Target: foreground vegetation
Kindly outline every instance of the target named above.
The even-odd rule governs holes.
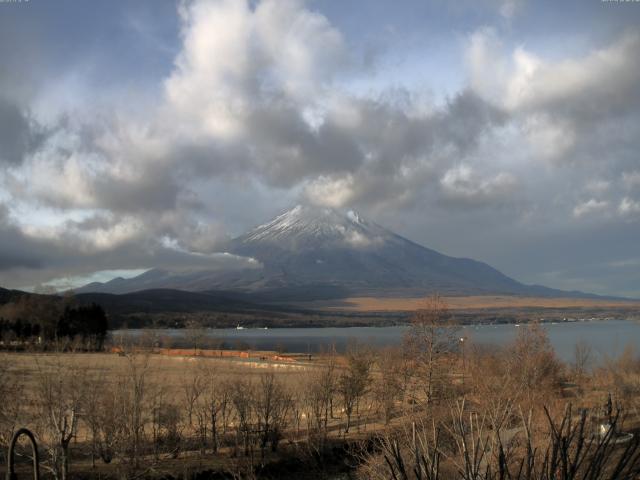
[[[25,425],[35,433],[42,449],[43,473],[53,478],[283,478],[470,479],[633,478],[640,472],[638,435],[628,436],[639,427],[640,387],[640,360],[631,349],[593,369],[589,347],[578,343],[572,364],[564,364],[557,359],[541,326],[523,327],[514,343],[497,350],[470,345],[461,339],[443,302],[434,296],[412,318],[412,328],[402,347],[375,351],[364,345],[353,345],[344,356],[329,351],[311,361],[251,361],[203,356],[195,346],[192,355],[168,356],[155,353],[156,338],[146,337],[147,345],[120,345],[117,353],[5,353],[0,363],[0,440],[4,452],[14,430]],[[25,460],[28,449],[18,449]],[[28,469],[24,460],[18,468]]]

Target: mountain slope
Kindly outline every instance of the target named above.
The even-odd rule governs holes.
[[[342,285],[358,292],[383,289],[394,290],[438,290],[444,293],[521,292],[522,285],[483,263],[472,260],[449,257],[405,239],[351,211],[344,214],[331,209],[298,206],[269,222],[256,228],[232,242],[230,250],[234,254],[256,258],[264,265],[264,276],[271,286],[297,285],[310,283]]]
[[[412,242],[362,217],[354,211],[343,212],[326,208],[298,206],[291,210],[231,241],[227,253],[256,259],[263,268],[226,271],[192,270],[175,272],[155,268],[133,279],[118,278],[104,284],[91,284],[78,291],[85,292],[125,293],[145,289],[168,288],[192,291],[225,290],[260,292],[311,289],[335,289],[343,294],[416,295],[437,291],[443,294],[465,295],[476,294],[508,294],[558,296],[566,293],[543,287],[526,286],[510,278],[488,265],[471,259],[450,257]]]
[[[227,312],[257,310],[267,308],[250,302],[242,298],[238,298],[226,292],[192,292],[164,289],[150,289],[137,292],[118,295],[103,293],[83,293],[76,296],[77,300],[83,304],[96,303],[102,306],[111,314],[174,312],[213,311]]]

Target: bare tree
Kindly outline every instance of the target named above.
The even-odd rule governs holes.
[[[447,478],[458,478],[462,480],[572,480],[577,478],[593,480],[636,479],[640,460],[640,444],[637,440],[618,447],[612,428],[603,436],[593,435],[588,427],[587,414],[583,410],[577,417],[569,405],[558,420],[544,408],[546,426],[538,438],[533,431],[529,417],[522,416],[519,423],[513,428],[510,436],[497,434],[485,421],[484,417],[466,410],[462,402],[451,409],[451,415],[438,422],[413,423],[405,428],[379,437],[374,455],[365,451],[361,473],[363,478],[378,480],[437,480]],[[612,422],[617,425],[619,415]]]
[[[160,448],[172,458],[177,458],[180,451],[182,439],[182,417],[178,406],[165,401],[161,396],[161,399],[153,409],[154,439],[155,454],[157,459]]]
[[[92,467],[95,468],[95,463],[99,448],[100,440],[100,430],[102,418],[99,406],[105,391],[105,384],[106,380],[104,371],[97,374],[91,375],[87,375],[86,382],[83,387],[85,394],[83,399],[81,419],[85,425],[91,437],[90,441],[91,445],[91,455]]]
[[[291,400],[288,393],[283,386],[277,379],[273,372],[269,372],[262,375],[256,389],[255,402],[255,408],[257,416],[259,430],[261,434],[260,445],[262,458],[264,458],[264,451],[268,442],[271,442],[272,451],[276,451],[282,432],[286,426],[287,422],[287,418],[291,405]]]
[[[468,349],[469,362],[467,362],[469,375],[466,381],[467,394],[477,405],[478,410],[484,412],[493,428],[498,430],[512,420],[513,407],[523,398],[522,383],[518,378],[517,372],[512,371],[515,367],[510,358],[510,349],[493,346],[489,347],[479,346],[474,346]]]
[[[293,407],[297,422],[302,417],[306,418],[307,430],[307,442],[315,444],[316,450],[321,451],[324,447],[326,441],[329,419],[332,415],[333,400],[338,389],[338,381],[335,355],[331,354],[327,359],[326,363],[319,365],[305,375],[305,380],[300,387],[300,397]]]
[[[426,299],[422,308],[416,311],[411,319],[411,327],[405,338],[405,346],[410,355],[414,365],[414,375],[418,386],[422,391],[428,405],[433,401],[438,393],[442,393],[443,387],[446,383],[447,374],[449,370],[445,360],[451,354],[456,351],[458,340],[457,330],[453,324],[446,303],[437,293]]]
[[[119,401],[115,414],[120,416],[119,432],[120,436],[119,442],[123,455],[124,466],[131,472],[138,471],[145,441],[145,426],[149,420],[150,409],[149,404],[154,394],[148,378],[151,370],[149,354],[130,354],[125,355],[125,367],[117,384]]]
[[[90,406],[91,410],[91,415],[95,415],[95,420],[91,420],[96,429],[96,443],[98,452],[100,457],[104,463],[109,464],[117,454],[125,439],[124,431],[125,429],[124,423],[125,421],[120,414],[124,404],[126,388],[124,384],[124,379],[119,379],[114,383],[111,378],[105,378],[105,384],[98,390],[99,394],[96,402]]]
[[[630,343],[617,358],[607,359],[598,376],[603,388],[614,394],[614,395],[626,408],[630,408],[636,412],[640,412],[640,357],[638,357],[635,347]]]
[[[188,424],[191,429],[193,426],[193,420],[194,410],[199,399],[203,394],[206,386],[205,379],[202,374],[201,369],[197,368],[189,368],[189,374],[183,377],[182,382],[182,388],[183,398],[188,420]]]
[[[577,381],[580,382],[585,377],[588,372],[592,358],[592,349],[590,344],[583,340],[579,340],[574,347],[574,358],[572,363],[573,373]]]
[[[509,372],[515,385],[515,389],[523,396],[517,402],[523,403],[526,410],[541,404],[543,399],[548,403],[555,393],[559,391],[559,387],[562,381],[563,366],[558,359],[543,327],[538,324],[531,324],[519,328],[517,337],[512,345],[507,350],[508,357],[507,359]]]
[[[50,462],[46,467],[56,479],[67,480],[69,472],[70,444],[76,434],[79,418],[83,404],[85,389],[85,370],[78,365],[73,364],[67,357],[63,359],[61,355],[55,355],[52,362],[38,365],[38,391],[37,408],[43,434],[40,438],[44,439]]]
[[[376,363],[378,370],[373,387],[376,400],[382,409],[385,424],[388,424],[392,418],[395,410],[397,401],[402,399],[405,386],[403,382],[403,364],[401,352],[394,348],[388,348],[378,352]]]
[[[194,352],[194,355],[199,355],[199,350],[205,346],[206,342],[206,331],[196,322],[191,321],[187,323],[187,327],[185,337],[187,344],[188,348],[193,348]]]
[[[198,426],[201,448],[205,450],[206,446],[208,433],[210,433],[212,449],[215,454],[218,450],[219,444],[220,429],[222,428],[222,434],[226,433],[226,419],[228,415],[229,407],[230,390],[228,384],[219,374],[216,366],[204,361],[200,366],[203,383],[203,390],[196,405],[196,415],[198,419]]]
[[[341,372],[338,383],[339,391],[342,397],[344,410],[347,420],[344,433],[348,433],[354,411],[358,412],[360,401],[367,391],[370,385],[372,360],[371,352],[365,349],[356,347],[351,347],[347,354],[347,367]]]
[[[240,441],[242,441],[245,456],[249,456],[251,444],[251,428],[253,420],[253,412],[255,392],[254,385],[250,382],[239,378],[235,378],[230,385],[231,389],[230,394],[231,405],[233,406],[235,416],[236,432],[236,454]]]
[[[302,418],[306,416],[306,400],[305,396],[306,388],[305,390],[306,385],[304,382],[300,382],[296,385],[290,386],[291,408],[291,413],[295,427],[295,433],[297,437],[300,433],[300,429]]]
[[[173,458],[177,458],[182,447],[183,434],[186,427],[183,421],[183,409],[181,405],[176,404],[169,386],[165,380],[160,379],[154,383],[148,391],[147,398],[145,402],[145,409],[149,410],[151,415],[151,433],[155,460],[159,460],[160,453],[164,453],[168,454]]]
[[[338,380],[336,370],[336,356],[334,350],[327,357],[326,361],[323,366],[319,369],[313,377],[316,383],[315,388],[315,394],[317,397],[319,409],[317,413],[318,422],[322,422],[322,429],[327,430],[329,418],[333,418],[333,400],[338,387]]]

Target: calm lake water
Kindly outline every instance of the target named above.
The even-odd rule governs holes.
[[[256,350],[275,350],[280,349],[287,352],[312,353],[324,350],[333,345],[341,353],[350,343],[357,342],[365,343],[380,347],[400,344],[409,327],[386,327],[315,328],[249,329],[208,329],[202,331],[208,338],[224,342],[226,348],[250,348]],[[589,321],[543,324],[543,328],[547,331],[549,338],[559,357],[566,361],[571,361],[574,357],[574,349],[577,342],[583,342],[591,345],[593,361],[598,362],[604,359],[619,356],[627,345],[640,346],[640,323],[621,320],[595,320]],[[527,326],[505,325],[480,325],[463,327],[458,334],[476,344],[493,345],[506,345],[516,337],[518,330]],[[191,333],[187,330],[161,329],[154,332],[160,336],[167,336],[173,338],[176,344],[184,344]],[[115,339],[120,335],[136,337],[142,334],[143,330],[123,330],[113,332]]]

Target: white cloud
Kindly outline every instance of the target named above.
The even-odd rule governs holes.
[[[573,210],[573,216],[578,218],[594,214],[602,213],[606,211],[609,206],[609,202],[604,200],[599,200],[592,198],[575,206]]]
[[[178,53],[141,88],[121,82],[123,73],[92,86],[88,65],[62,64],[65,75],[41,75],[50,84],[35,97],[13,107],[0,99],[4,120],[20,123],[2,139],[17,138],[10,161],[0,164],[0,198],[18,224],[4,227],[0,266],[5,272],[17,265],[43,271],[42,276],[93,269],[161,266],[203,261],[203,255],[220,250],[228,238],[228,228],[237,234],[302,196],[313,203],[332,207],[353,206],[389,225],[437,225],[457,239],[460,229],[470,229],[472,222],[456,222],[463,217],[504,226],[517,216],[522,225],[542,225],[539,235],[572,227],[566,218],[592,215],[590,227],[605,221],[630,230],[638,212],[637,152],[640,135],[640,64],[638,32],[622,33],[616,38],[581,36],[580,45],[587,53],[559,56],[570,49],[554,44],[553,57],[537,47],[550,44],[525,31],[500,30],[525,4],[520,0],[490,0],[496,29],[483,28],[470,35],[465,55],[469,85],[442,100],[442,87],[431,77],[423,90],[412,76],[413,91],[385,82],[386,73],[360,69],[351,40],[365,38],[351,31],[345,36],[319,10],[324,4],[300,0],[191,0],[179,2],[181,35],[168,55]],[[415,239],[437,247],[450,244],[443,233],[411,226]],[[460,242],[457,252],[483,255],[491,242]],[[437,59],[454,78],[460,58]],[[372,72],[383,91],[365,91]],[[56,221],[35,221],[45,209]],[[475,208],[500,205],[500,215]],[[14,283],[14,270],[1,280]],[[451,78],[454,88],[465,79]],[[441,98],[436,105],[424,98]],[[400,25],[394,35],[405,35]],[[389,50],[389,59],[400,54]],[[574,33],[562,31],[562,39]]]
[[[511,173],[501,172],[492,176],[482,177],[470,166],[465,164],[461,164],[446,171],[440,182],[441,187],[446,197],[451,200],[464,202],[466,204],[476,204],[480,205],[490,203],[503,201],[512,194],[518,183],[516,178]]]
[[[262,107],[264,102],[280,102],[306,105],[312,104],[346,60],[342,37],[323,16],[306,9],[304,3],[298,0],[263,0],[253,7],[247,0],[225,0],[218,2],[198,0],[182,7],[184,46],[176,61],[176,69],[165,83],[168,105],[184,123],[183,128],[223,140],[235,139],[247,132],[248,120],[253,111]]]
[[[624,197],[621,201],[618,208],[619,213],[623,216],[634,216],[640,214],[640,201],[637,201],[629,197]]]
[[[546,60],[522,47],[515,48],[508,53],[494,29],[484,28],[471,34],[467,48],[466,57],[472,87],[485,98],[512,111],[519,110],[534,110],[545,107],[554,107],[588,98],[590,102],[578,106],[583,110],[597,109],[597,105],[604,102],[611,108],[627,108],[627,98],[623,93],[634,89],[640,76],[640,61],[637,54],[640,44],[640,35],[636,33],[623,34],[616,42],[604,48],[594,50],[581,58],[570,58],[560,61]],[[593,110],[593,114],[604,113]]]
[[[552,160],[561,158],[576,144],[576,135],[570,123],[561,119],[555,119],[543,114],[535,114],[525,118],[523,122],[523,129],[525,137],[534,153],[538,156],[545,159]]]
[[[224,227],[206,215],[208,208],[191,189],[193,182],[243,182],[247,177],[258,184],[302,193],[311,203],[336,207],[358,202],[379,206],[415,204],[428,182],[434,183],[451,160],[470,152],[487,127],[502,120],[498,112],[469,91],[460,92],[439,108],[416,110],[412,92],[396,89],[377,98],[349,96],[336,82],[354,69],[341,33],[303,0],[197,0],[181,3],[182,47],[153,107],[101,109],[98,116],[91,105],[73,105],[80,113],[69,117],[40,150],[26,161],[24,167],[11,174],[11,194],[25,204],[91,211],[110,218],[108,223],[84,224],[81,228],[63,221],[47,230],[31,228],[31,235],[50,239],[66,229],[77,234],[85,251],[117,248],[137,238],[150,239],[146,247],[155,248],[163,237],[184,250],[207,253],[218,249],[227,238]],[[509,178],[502,177],[482,185],[484,201],[492,195],[487,192]]]
[[[206,224],[202,222],[191,223],[189,222],[180,222],[175,226],[180,229],[176,234],[180,236],[181,243],[187,251],[207,254],[221,250],[229,239],[227,232],[223,225],[213,222]]]
[[[380,237],[368,237],[354,230],[350,230],[345,233],[345,239],[346,243],[353,247],[360,248],[366,248],[378,246],[384,244],[384,239]]]
[[[466,64],[469,71],[469,78],[471,86],[482,97],[496,104],[502,104],[507,80],[510,73],[508,59],[501,55],[504,47],[494,28],[486,27],[475,32],[470,36],[465,55]]]
[[[310,182],[305,188],[305,195],[310,202],[315,205],[324,206],[335,208],[342,207],[349,204],[354,196],[354,178],[350,174],[345,177],[333,178],[322,176]]]
[[[21,229],[24,234],[34,239],[46,239],[56,244],[69,246],[73,245],[79,250],[86,253],[109,251],[140,237],[146,232],[142,221],[134,217],[121,217],[116,219],[112,218],[104,219],[92,228],[82,228],[84,222],[68,221],[62,224],[47,226],[22,225]]]

